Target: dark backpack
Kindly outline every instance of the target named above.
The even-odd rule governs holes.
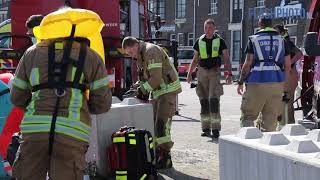
[[[121,179],[121,177],[126,176],[128,180],[144,179],[148,179],[152,176],[157,180],[157,172],[154,165],[154,147],[153,138],[150,132],[146,130],[142,130],[131,127],[121,127],[120,130],[112,134],[111,138],[112,144],[107,151],[108,159],[108,163],[112,176],[116,179]]]

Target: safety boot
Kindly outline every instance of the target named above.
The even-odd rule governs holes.
[[[219,130],[215,129],[216,130],[212,130],[212,137],[215,138],[219,138],[220,135]]]
[[[202,137],[210,137],[211,136],[210,129],[204,129],[202,130],[203,132],[201,134]]]
[[[157,152],[156,155],[157,153],[156,164],[156,169],[167,169],[172,168],[173,164],[172,165],[171,155],[170,151],[167,151],[161,148],[158,148]]]

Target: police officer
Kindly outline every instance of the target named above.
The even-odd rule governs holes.
[[[195,68],[198,66],[197,78],[198,82],[196,92],[199,98],[201,106],[201,112],[202,136],[211,136],[211,130],[214,138],[218,138],[221,127],[220,102],[220,96],[223,95],[223,88],[220,82],[221,74],[220,68],[221,64],[221,56],[223,57],[225,65],[228,71],[226,79],[227,84],[231,84],[232,76],[231,67],[228,50],[225,42],[216,32],[215,34],[216,27],[213,19],[207,19],[204,23],[204,34],[195,42],[194,47],[194,56],[189,69],[187,77],[187,81],[190,83],[192,80],[192,74]]]
[[[274,27],[278,32],[285,40],[289,49],[291,62],[291,68],[289,82],[289,87],[288,94],[289,100],[288,105],[288,109],[283,110],[288,112],[288,123],[290,124],[295,123],[294,110],[293,102],[294,100],[294,96],[295,90],[298,84],[298,73],[296,67],[296,63],[303,55],[301,51],[291,40],[288,31],[283,25],[279,24]],[[285,116],[282,116],[282,120],[280,124],[283,125],[285,124],[283,117]]]
[[[94,21],[97,26],[89,28],[97,29],[100,21],[100,27],[104,26],[101,20],[94,12],[80,9],[61,9],[46,16],[39,27],[37,37],[44,40],[43,41],[30,47],[25,53],[20,61],[12,85],[11,100],[14,105],[27,110],[20,126],[23,138],[20,147],[20,152],[15,161],[13,169],[13,176],[18,179],[34,179],[45,180],[48,173],[50,179],[71,180],[69,179],[79,180],[83,179],[85,164],[85,154],[87,150],[89,141],[91,119],[90,114],[100,114],[108,111],[111,105],[111,92],[108,86],[108,81],[104,64],[100,55],[88,46],[87,37],[78,31],[82,32],[84,27]],[[90,91],[89,99],[85,96],[85,92],[89,89]],[[66,33],[71,33],[70,37],[64,38]],[[97,45],[97,42],[90,42],[91,46],[93,44]],[[89,14],[91,18],[89,21],[86,17]],[[61,16],[66,18],[61,20]],[[72,19],[71,14],[75,15]],[[89,32],[87,35],[93,35]],[[100,33],[98,29],[96,33]]]
[[[153,100],[155,100],[154,104],[155,120],[155,133],[157,146],[156,151],[156,163],[158,169],[171,168],[172,166],[170,151],[173,145],[170,132],[171,128],[172,117],[175,113],[176,109],[176,95],[181,92],[181,87],[177,72],[173,64],[169,62],[169,57],[165,51],[160,47],[154,44],[140,41],[133,37],[125,37],[122,43],[122,47],[128,55],[137,60],[137,64],[139,76],[138,98],[148,100],[150,92]]]
[[[237,90],[239,95],[243,95],[241,107],[242,114],[241,119],[241,124],[243,127],[254,126],[254,122],[257,118],[260,112],[262,113],[262,121],[261,128],[265,131],[275,131],[277,124],[277,116],[281,113],[282,105],[282,97],[283,93],[288,91],[288,86],[285,82],[285,78],[289,78],[290,66],[290,58],[288,49],[284,40],[277,32],[276,30],[272,28],[272,19],[271,15],[265,13],[260,16],[258,24],[261,30],[254,35],[250,36],[246,50],[246,58],[241,73]],[[243,85],[245,81],[246,89],[243,94]]]

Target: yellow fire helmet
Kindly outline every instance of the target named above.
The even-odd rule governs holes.
[[[35,37],[39,40],[53,39],[60,38],[69,37],[71,34],[73,25],[76,25],[74,35],[74,37],[78,37],[87,38],[90,42],[90,48],[97,52],[101,57],[104,61],[105,57],[104,54],[104,50],[102,37],[100,33],[104,25],[104,23],[99,16],[99,15],[92,11],[84,9],[63,8],[63,9],[58,10],[49,14],[45,16],[40,25],[34,28],[33,30]]]

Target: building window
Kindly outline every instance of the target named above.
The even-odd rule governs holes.
[[[189,33],[188,36],[188,46],[193,46],[194,44],[194,34],[193,33]]]
[[[218,5],[218,0],[210,0],[210,14],[218,14],[218,8],[217,3]]]
[[[232,17],[231,22],[234,23],[240,23],[242,19],[242,6],[243,0],[233,0],[232,3],[232,13],[231,11]]]
[[[288,33],[290,36],[290,40],[296,44],[297,42],[298,28],[297,24],[286,24],[285,27],[287,28],[288,32]]]
[[[162,20],[166,19],[165,18],[165,0],[160,0],[159,3],[159,14]]]
[[[232,31],[232,61],[236,62],[240,62],[240,51],[241,35],[241,31]]]
[[[154,9],[154,2],[155,1],[152,0],[148,1],[148,8],[152,13]]]
[[[165,18],[165,0],[149,0],[148,3],[149,9],[154,15],[158,15],[158,13],[163,21]],[[158,1],[159,4],[157,4]],[[159,5],[159,8],[158,6]]]
[[[176,39],[176,34],[170,34],[170,41],[175,41]]]
[[[7,19],[6,16],[6,14],[1,14],[0,22],[1,22]]]
[[[297,36],[290,36],[290,41],[292,41],[296,46],[297,44]]]
[[[184,34],[182,33],[178,33],[178,39],[177,39],[179,47],[180,46],[184,46]]]
[[[256,7],[264,7],[265,5],[265,0],[257,0],[257,4]]]
[[[235,10],[239,9],[239,0],[233,0],[233,9]]]
[[[185,18],[186,12],[186,0],[176,0],[176,18]]]
[[[242,9],[243,5],[243,0],[233,0],[233,9],[235,10]]]

